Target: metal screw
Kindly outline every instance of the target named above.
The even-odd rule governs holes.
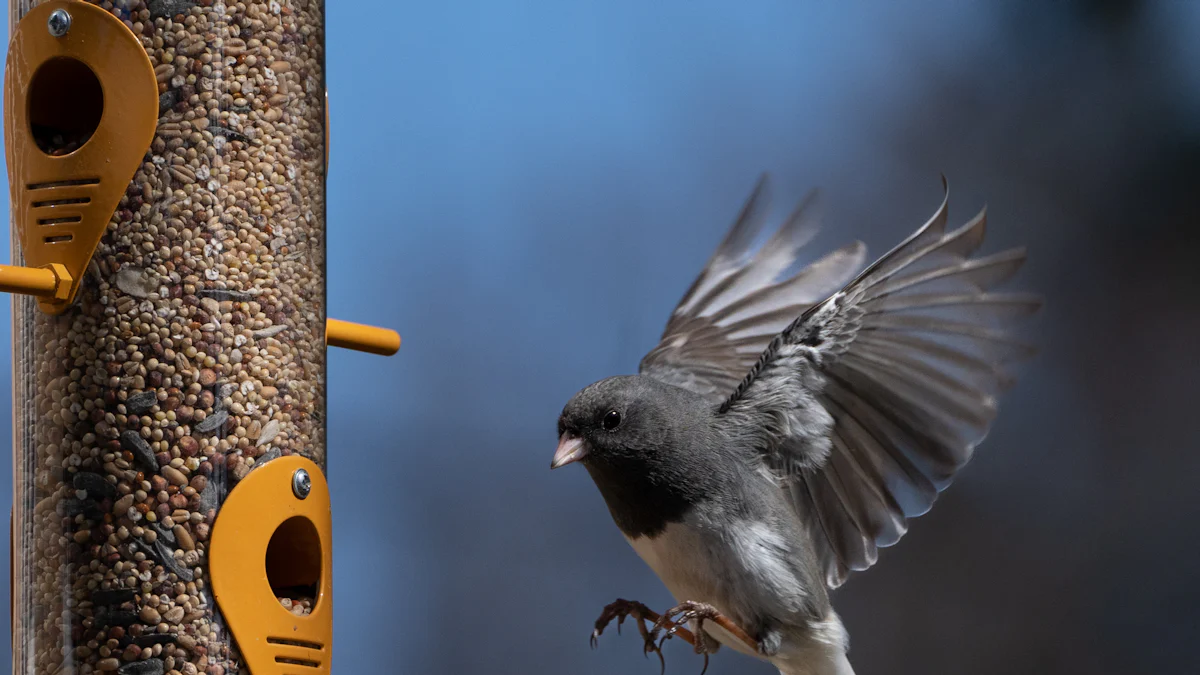
[[[70,15],[65,9],[58,9],[52,12],[48,20],[48,28],[49,32],[52,36],[57,38],[62,37],[68,32],[72,20]]]
[[[309,473],[304,469],[297,469],[293,475],[292,482],[293,491],[296,497],[303,500],[310,494],[312,487],[312,482]]]

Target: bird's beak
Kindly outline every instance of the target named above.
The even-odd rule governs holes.
[[[586,445],[582,438],[576,437],[568,433],[564,433],[560,438],[557,448],[551,463],[551,470],[556,469],[568,464],[581,460],[588,454]]]

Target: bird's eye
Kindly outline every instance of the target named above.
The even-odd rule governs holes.
[[[602,423],[604,429],[610,431],[617,428],[621,422],[621,416],[619,412],[615,410],[610,410],[605,415]]]

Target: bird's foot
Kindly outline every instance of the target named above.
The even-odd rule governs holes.
[[[688,640],[695,648],[696,653],[701,654],[706,658],[701,675],[707,670],[709,654],[716,652],[721,645],[705,631],[703,625],[705,621],[710,621],[720,626],[737,639],[742,641],[754,651],[758,651],[759,647],[758,643],[727,617],[720,613],[716,608],[709,604],[690,601],[685,601],[664,613],[655,623],[650,630],[651,639],[656,638],[659,632],[665,630],[665,634],[659,644],[680,631],[688,622],[695,621],[696,625],[692,640]]]
[[[655,653],[660,660],[660,664],[665,673],[665,661],[661,649],[662,643],[676,635],[693,646],[698,644],[697,638],[692,632],[672,621],[668,620],[639,602],[619,599],[604,608],[601,615],[596,621],[590,640],[593,649],[597,646],[598,638],[612,621],[616,619],[618,634],[626,618],[632,618],[644,642],[643,647],[644,654]],[[657,632],[665,628],[669,631],[661,640],[657,639]],[[647,628],[647,621],[656,626],[654,632]],[[707,635],[698,639],[704,641],[711,640]]]

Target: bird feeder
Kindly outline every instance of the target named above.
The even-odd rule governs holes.
[[[11,193],[13,266],[0,266],[0,290],[13,293],[15,476],[12,561],[14,674],[23,675],[114,673],[121,675],[298,675],[330,672],[331,611],[331,506],[325,477],[326,346],[390,355],[400,346],[395,332],[326,318],[325,268],[327,137],[323,2],[319,0],[51,0],[11,0],[11,37],[4,83],[4,134]]]

